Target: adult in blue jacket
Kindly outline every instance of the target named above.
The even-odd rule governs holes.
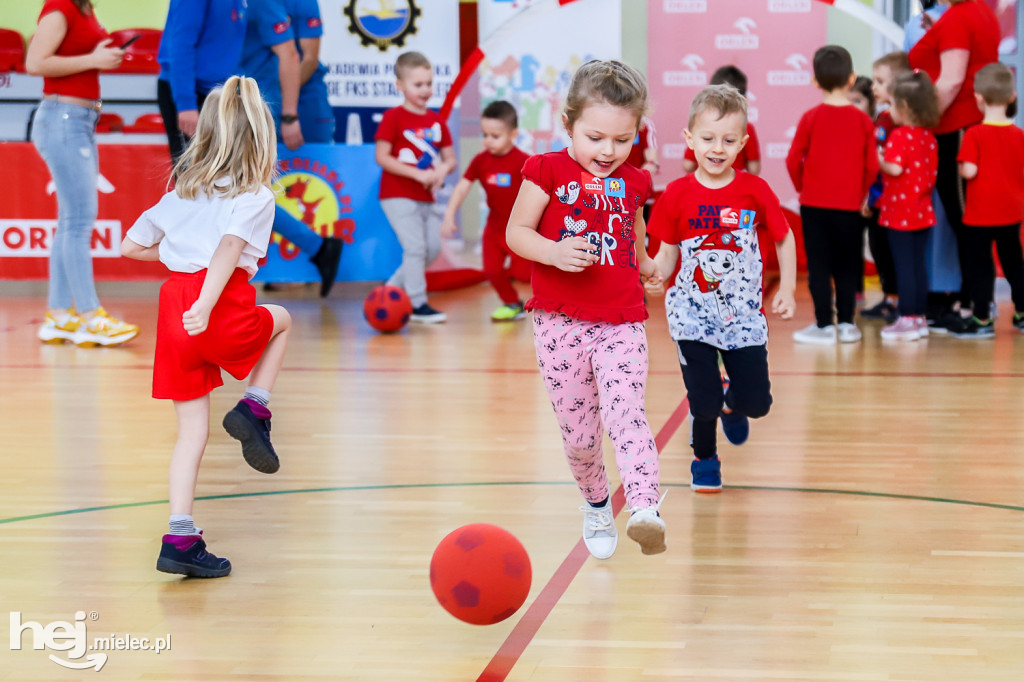
[[[319,62],[320,42],[323,32],[318,0],[284,0],[287,11],[290,17],[300,57],[300,86],[298,109],[301,132],[306,142],[328,143],[333,142],[335,130],[335,116],[329,101],[327,87],[324,79],[328,69]]]
[[[177,161],[195,130],[198,114],[209,91],[245,67],[241,63],[252,24],[266,29],[268,18],[275,16],[276,2],[268,3],[262,0],[188,0],[170,0],[168,15],[158,56],[162,70],[158,81],[158,97],[173,161]],[[334,282],[340,261],[343,243],[337,238],[323,238],[278,206],[275,212],[274,230],[309,255],[321,278],[320,296],[327,296]],[[299,57],[294,39],[289,38],[281,63],[295,68],[295,95],[293,107],[297,106]],[[279,138],[290,148],[295,149],[304,142],[297,121],[280,129]],[[285,14],[283,24],[280,20],[269,25],[270,31],[292,34]],[[281,102],[279,97],[276,101],[276,117],[280,116]],[[271,108],[275,111],[275,102],[270,100]]]

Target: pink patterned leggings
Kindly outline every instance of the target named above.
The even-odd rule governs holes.
[[[587,501],[597,503],[609,495],[609,485],[602,452],[602,423],[612,441],[629,508],[655,507],[659,499],[659,466],[657,449],[646,416],[644,402],[648,363],[646,335],[643,323],[614,323],[577,320],[563,314],[537,310],[533,314],[535,347],[542,376],[561,428],[565,455],[582,494]]]

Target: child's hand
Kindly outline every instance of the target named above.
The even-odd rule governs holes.
[[[566,272],[579,272],[598,261],[598,256],[592,253],[593,245],[582,237],[572,237],[553,243],[550,264]]]
[[[644,283],[660,284],[665,281],[654,259],[650,258],[646,258],[638,264],[638,267],[641,279]]]
[[[432,167],[427,169],[415,169],[414,179],[426,189],[430,189],[434,181],[434,172]]]
[[[443,238],[450,239],[456,235],[457,231],[457,225],[453,217],[446,216],[443,221],[441,227],[441,235]]]
[[[860,211],[861,215],[866,218],[870,218],[872,215],[872,211],[869,205],[869,199],[865,198]]]
[[[189,336],[195,336],[200,334],[206,330],[208,326],[210,311],[201,305],[197,301],[189,310],[184,313],[182,319],[183,327],[187,332]]]
[[[661,296],[665,294],[665,289],[663,279],[656,280],[644,280],[643,283],[644,290],[649,294],[656,296]]]
[[[777,314],[783,319],[791,319],[795,313],[796,307],[795,297],[793,292],[780,289],[776,294],[773,300],[772,311]]]
[[[444,184],[446,177],[440,169],[431,167],[430,171],[432,178],[429,188],[432,193],[436,193]]]

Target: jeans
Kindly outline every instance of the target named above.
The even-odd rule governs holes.
[[[91,311],[100,307],[93,278],[92,256],[90,252],[91,238],[98,211],[97,187],[98,181],[98,155],[94,134],[99,112],[81,106],[43,99],[34,116],[31,139],[48,168],[55,186],[58,208],[58,226],[51,245],[49,265],[49,289],[48,306],[52,309],[66,309],[74,307],[79,311]]]

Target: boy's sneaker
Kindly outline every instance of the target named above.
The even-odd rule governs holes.
[[[642,553],[646,555],[660,554],[666,550],[665,537],[665,523],[658,512],[667,491],[655,506],[635,509],[631,510],[631,515],[626,527],[627,536],[639,544]]]
[[[214,578],[227,576],[231,570],[231,565],[228,559],[215,556],[207,551],[205,543],[200,534],[188,535],[165,534],[156,566],[160,572],[203,578]]]
[[[703,460],[695,458],[691,464],[691,472],[692,476],[691,489],[696,492],[701,493],[717,493],[722,490],[721,469],[721,462],[717,455],[715,457]]]
[[[839,323],[838,326],[837,336],[840,343],[853,343],[861,341],[862,337],[862,333],[856,325],[852,323]]]
[[[583,537],[585,545],[592,556],[598,559],[607,559],[613,555],[617,546],[617,530],[615,526],[611,499],[610,496],[603,507],[593,507],[588,503],[578,508],[584,512],[583,529]]]
[[[921,338],[921,334],[915,317],[901,316],[894,324],[884,327],[881,331],[881,338],[885,340],[911,341],[915,341]]]
[[[48,310],[45,316],[44,321],[37,333],[38,338],[45,343],[52,344],[58,344],[68,341],[74,342],[76,332],[84,323],[83,319],[72,309],[64,313],[55,316]]]
[[[270,441],[271,415],[269,409],[257,403],[244,399],[225,415],[222,425],[230,436],[241,442],[243,457],[250,466],[261,473],[274,474],[279,468],[279,459]]]
[[[741,445],[746,442],[749,436],[749,419],[744,415],[736,413],[723,401],[723,405],[720,416],[723,431],[727,440],[734,445]],[[723,375],[723,395],[728,392],[729,384],[729,379]],[[691,427],[691,447],[692,445],[692,425]]]
[[[134,338],[139,333],[139,327],[122,321],[112,317],[100,306],[94,313],[90,319],[84,319],[74,334],[73,341],[80,347],[102,346],[106,347],[119,345]]]
[[[410,316],[410,320],[414,322],[425,323],[441,323],[447,320],[446,314],[433,308],[429,304],[425,303],[415,308],[414,308]]]
[[[931,333],[946,334],[963,326],[966,320],[956,310],[947,310],[934,318],[928,319],[927,323]]]
[[[989,339],[995,337],[994,323],[991,319],[983,324],[977,317],[972,317],[964,320],[964,322],[955,329],[950,328],[950,334],[956,338],[975,339]]]
[[[1022,333],[1024,333],[1024,313],[1014,313],[1012,324],[1014,328],[1015,328]]]
[[[837,341],[837,333],[835,325],[829,325],[825,327],[819,327],[815,324],[812,324],[807,327],[796,332],[793,335],[794,340],[800,343],[823,345],[835,345]]]
[[[334,237],[324,237],[321,245],[317,252],[309,259],[315,266],[321,278],[320,297],[326,298],[334,284],[341,258],[344,244],[341,239]]]
[[[505,304],[494,311],[491,316],[491,320],[496,322],[511,321],[522,319],[526,314],[524,307],[522,303],[514,303],[512,304]]]
[[[866,319],[882,319],[889,323],[893,322],[898,317],[898,313],[896,307],[886,299],[884,299],[870,308],[861,310],[860,315]]]
[[[914,318],[915,323],[916,327],[919,333],[919,337],[922,338],[928,337],[930,333],[928,324],[926,318],[923,316],[918,316]]]

